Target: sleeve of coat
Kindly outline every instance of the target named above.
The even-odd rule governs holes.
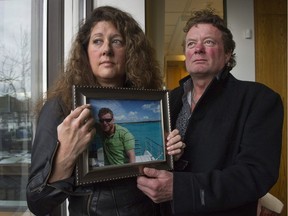
[[[47,182],[52,169],[54,155],[58,147],[57,132],[57,127],[65,118],[58,100],[51,100],[45,104],[41,111],[38,121],[35,137],[33,142],[30,172],[28,182],[26,189],[27,202],[30,210],[32,212],[36,215],[43,215],[47,214],[64,201],[68,195],[63,191],[72,191],[73,185],[73,177],[64,181],[60,181],[49,185]]]

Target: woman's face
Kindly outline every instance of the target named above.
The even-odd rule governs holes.
[[[92,28],[89,42],[87,51],[90,64],[94,75],[101,86],[109,86],[114,87],[118,86],[119,87],[123,86],[125,78],[125,65],[126,61],[125,54],[125,47],[124,40],[120,33],[111,22],[104,21],[100,21]]]

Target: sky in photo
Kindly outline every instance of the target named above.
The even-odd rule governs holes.
[[[97,115],[100,108],[106,107],[111,109],[114,114],[114,118],[116,122],[120,123],[127,122],[132,122],[155,121],[159,121],[161,118],[161,114],[160,110],[161,108],[160,101],[154,100],[101,100],[91,99],[89,102],[93,107],[95,117],[98,119]]]

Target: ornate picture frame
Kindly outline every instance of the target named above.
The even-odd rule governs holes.
[[[173,170],[173,157],[167,154],[165,146],[166,140],[166,135],[171,131],[169,109],[169,96],[167,90],[140,89],[130,88],[115,88],[84,86],[73,86],[74,108],[84,104],[91,104],[96,123],[96,133],[95,138],[90,142],[90,147],[81,154],[78,159],[75,170],[76,180],[76,185],[82,185],[142,175],[144,167],[150,167],[158,169]],[[107,123],[107,119],[104,119],[105,123],[98,117],[98,111],[103,108],[113,111],[113,120],[108,118],[109,124],[117,124],[117,137],[119,130],[129,132],[130,136],[130,141],[133,137],[132,143],[126,147],[126,141],[123,155],[121,152],[119,157],[126,154],[126,150],[130,148],[134,151],[135,158],[133,162],[117,160],[120,151],[117,146],[118,154],[115,153],[115,161],[113,160],[115,151],[111,150],[114,139],[107,139],[102,125]]]

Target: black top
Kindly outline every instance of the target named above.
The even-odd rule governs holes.
[[[184,141],[186,145],[183,156],[176,166],[178,170],[174,174],[173,195],[172,209],[176,215],[193,215],[249,216],[256,215],[257,202],[259,198],[267,193],[277,180],[279,171],[282,137],[283,113],[283,105],[279,95],[264,85],[259,83],[237,80],[229,72],[224,72],[219,78],[215,78],[208,87],[194,109],[188,123],[188,128],[185,134]],[[187,77],[181,81],[181,85],[170,93],[170,105],[172,128],[176,127],[176,120],[182,106],[183,82],[191,77]]]

